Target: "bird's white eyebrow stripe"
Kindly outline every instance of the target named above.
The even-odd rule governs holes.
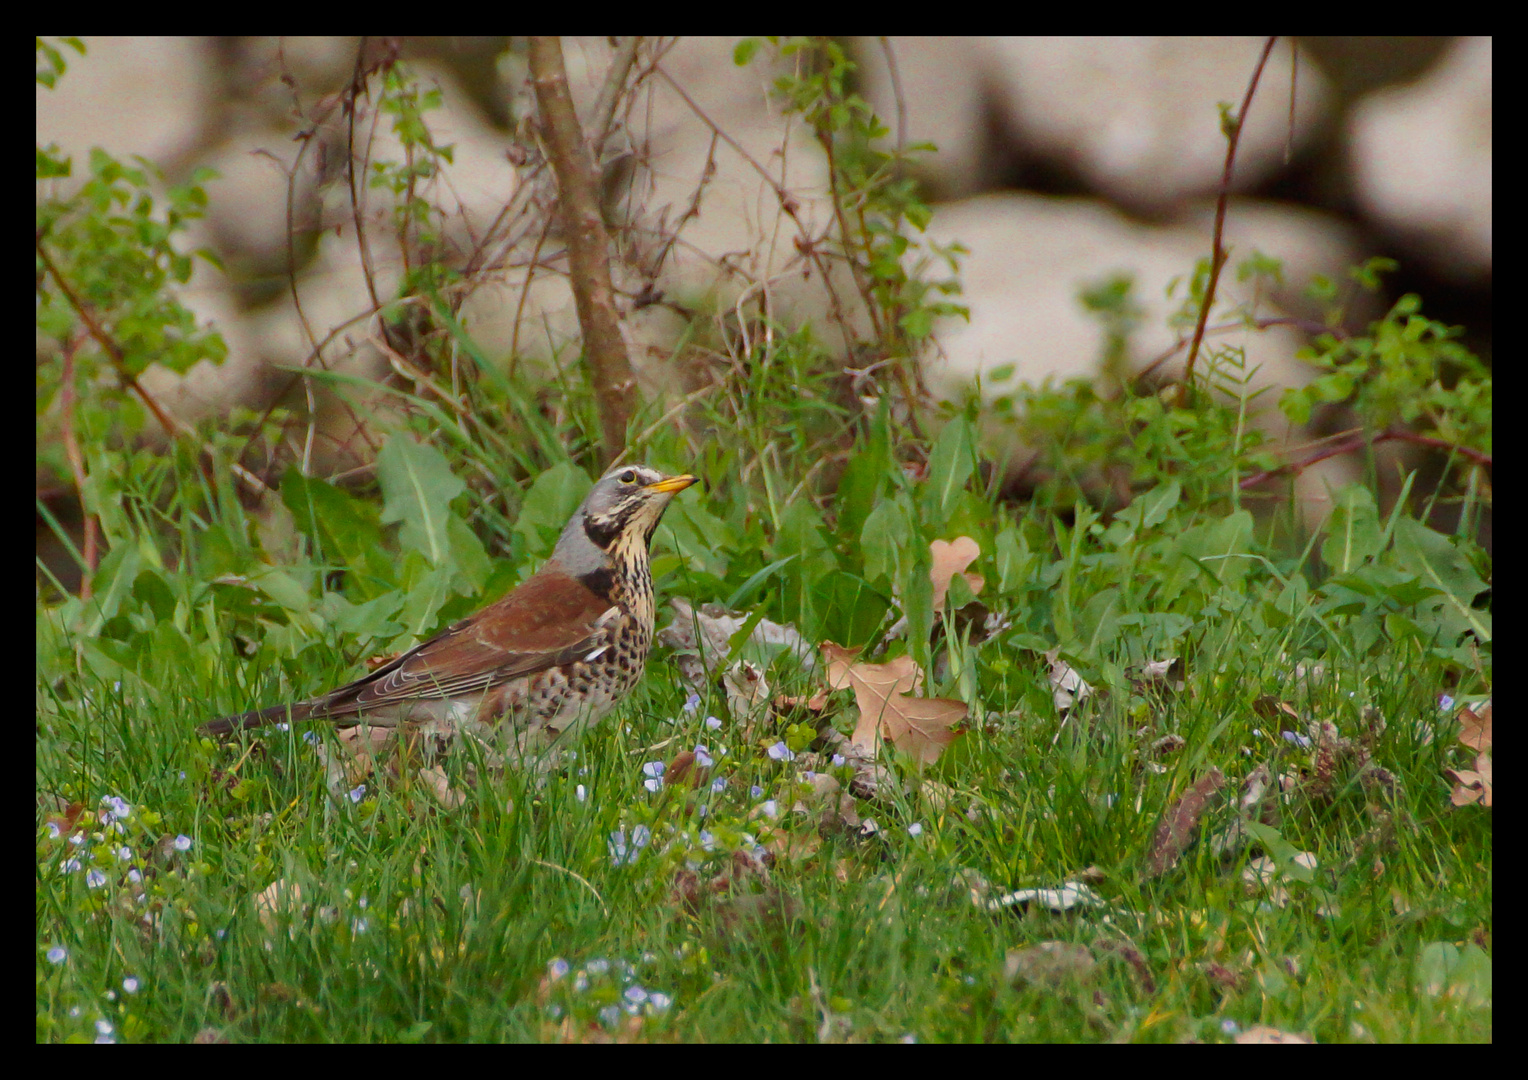
[[[594,661],[609,649],[609,645],[602,645],[593,650],[584,657],[584,662],[588,663]]]

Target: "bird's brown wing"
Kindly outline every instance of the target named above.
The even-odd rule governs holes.
[[[313,701],[314,715],[348,713],[415,699],[459,697],[572,660],[594,647],[602,627],[617,611],[607,598],[599,596],[576,578],[546,566],[506,596],[362,678]]]

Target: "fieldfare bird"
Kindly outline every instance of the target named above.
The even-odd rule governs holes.
[[[517,758],[546,750],[563,737],[572,740],[603,717],[633,688],[642,674],[654,634],[655,608],[649,560],[650,540],[671,498],[697,480],[691,475],[666,476],[639,464],[610,469],[595,485],[564,528],[549,559],[537,572],[502,598],[352,683],[311,699],[210,721],[201,730],[217,735],[289,720],[324,719],[342,726],[398,727],[405,722],[442,735],[461,729],[492,735]]]

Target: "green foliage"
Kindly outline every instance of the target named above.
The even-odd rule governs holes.
[[[1345,404],[1354,412],[1367,438],[1400,431],[1429,440],[1443,449],[1458,448],[1489,456],[1492,450],[1492,379],[1484,365],[1455,340],[1460,332],[1421,315],[1421,298],[1410,294],[1401,297],[1365,334],[1349,337],[1326,333],[1301,352],[1303,358],[1323,371],[1303,387],[1286,389],[1278,404],[1292,423],[1307,423],[1317,406]],[[1378,287],[1378,274],[1396,265],[1388,260],[1374,260],[1354,274],[1356,280],[1370,289]]]
[[[837,41],[829,38],[770,38],[781,59],[791,64],[793,73],[777,77],[774,88],[787,114],[799,114],[816,136],[827,157],[839,227],[836,253],[851,267],[880,352],[901,367],[912,361],[938,317],[969,314],[954,298],[959,296],[958,259],[966,250],[958,244],[948,248],[916,238],[927,228],[932,213],[906,169],[920,156],[936,152],[932,143],[886,146],[892,133],[871,106],[851,88],[856,65]],[[761,43],[750,39],[738,45],[733,57],[740,66],[750,63]],[[916,384],[917,374],[900,371],[901,378]],[[938,280],[930,275],[938,267],[949,273]]]
[[[217,265],[210,251],[185,252],[177,242],[190,223],[203,215],[207,201],[205,184],[216,176],[209,170],[195,170],[187,183],[166,188],[160,203],[153,192],[161,180],[151,164],[138,157],[132,167],[95,148],[90,153],[88,179],[72,185],[73,164],[52,144],[37,148],[36,267],[36,324],[39,340],[51,346],[40,350],[37,368],[37,440],[40,467],[60,478],[68,475],[61,433],[67,421],[91,452],[91,474],[108,473],[123,466],[116,448],[143,435],[149,415],[133,392],[136,379],[154,365],[182,374],[202,359],[221,364],[228,350],[217,330],[199,323],[169,287],[189,281],[196,257]],[[58,49],[38,37],[39,84],[51,89],[67,68]],[[99,514],[111,512],[96,484],[87,485],[88,511]],[[83,55],[84,49],[76,39],[63,39]]]

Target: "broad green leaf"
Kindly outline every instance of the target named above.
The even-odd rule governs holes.
[[[995,560],[998,572],[997,590],[999,594],[1008,594],[1019,590],[1026,585],[1033,570],[1035,557],[1021,531],[1013,526],[1000,531],[995,540]]]
[[[885,499],[867,516],[861,533],[860,544],[864,559],[864,577],[874,585],[884,582],[888,588],[899,580],[902,564],[910,548],[919,541],[907,510],[898,499]]]
[[[1333,511],[1327,526],[1327,536],[1322,548],[1322,557],[1327,566],[1336,573],[1346,573],[1365,561],[1377,557],[1382,549],[1383,535],[1373,495],[1365,486],[1354,484],[1344,488],[1337,494]]]
[[[1451,646],[1460,634],[1470,630],[1483,643],[1491,640],[1490,614],[1471,607],[1474,598],[1486,588],[1468,559],[1449,538],[1410,518],[1397,520],[1394,535],[1393,556],[1401,568],[1417,575],[1423,584],[1440,590],[1442,594],[1417,604],[1417,611],[1432,614],[1448,637],[1442,644]]]
[[[964,416],[958,416],[949,422],[939,436],[930,454],[924,504],[927,520],[931,521],[937,530],[942,530],[958,497],[964,490],[974,470],[975,463],[974,438],[969,422]]]
[[[434,566],[448,565],[451,548],[448,526],[451,500],[466,489],[464,483],[452,473],[444,456],[435,448],[419,444],[405,434],[391,437],[377,458],[377,473],[384,495],[382,522],[386,524],[401,523],[400,544],[403,548],[420,552]]]
[[[519,515],[511,532],[525,538],[524,554],[534,556],[548,555],[561,531],[593,486],[588,477],[572,463],[564,461],[541,473],[532,484],[522,501]]]

